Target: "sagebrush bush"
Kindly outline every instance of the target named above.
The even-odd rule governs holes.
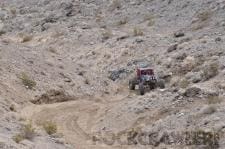
[[[210,104],[217,104],[222,102],[222,100],[219,96],[215,96],[211,95],[212,96],[208,96],[207,103]]]
[[[143,31],[141,31],[143,30],[137,27],[134,27],[133,32],[134,36],[140,36],[144,35]]]
[[[198,14],[197,13],[197,17],[200,21],[204,22],[202,21],[206,21],[211,17],[212,13],[211,11],[206,11],[202,12]]]
[[[187,79],[181,79],[179,83],[179,86],[182,88],[187,88],[190,83]]]
[[[122,18],[124,19],[119,20],[118,25],[122,25],[127,24],[128,20],[127,18]]]
[[[105,40],[110,39],[108,38],[112,37],[112,31],[108,29],[109,30],[104,30],[102,33],[102,39]]]
[[[13,140],[17,143],[18,143],[25,139],[30,140],[31,140],[35,137],[36,133],[34,128],[33,127],[31,123],[27,123],[29,124],[25,124],[21,129],[21,132],[20,133],[15,135],[14,137],[13,135]]]
[[[36,133],[35,134],[35,129],[33,127],[31,123],[27,123],[29,124],[25,124],[22,129],[22,133],[25,139],[32,140],[34,137]]]
[[[211,63],[207,65],[203,68],[203,72],[202,75],[204,81],[205,79],[205,81],[210,79],[216,76],[219,72],[219,64],[215,62],[216,63]]]
[[[36,82],[30,78],[27,74],[23,72],[21,75],[20,79],[21,79],[23,84],[29,89],[32,89],[36,86]]]
[[[43,127],[47,134],[51,135],[57,132],[57,126],[54,122],[48,121],[49,122],[45,122],[43,125]]]
[[[18,134],[12,137],[14,138],[12,138],[16,143],[20,143],[21,141],[25,139],[24,136],[20,135],[22,134]]]

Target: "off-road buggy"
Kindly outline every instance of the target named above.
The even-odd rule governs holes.
[[[129,89],[131,90],[135,90],[136,85],[140,86],[139,87],[139,89],[140,95],[144,95],[145,91],[145,90],[148,86],[151,90],[156,88],[157,87],[161,88],[165,88],[165,85],[163,80],[161,80],[157,79],[154,73],[154,70],[150,68],[137,68],[137,72],[136,77],[132,78],[134,79],[129,80]]]

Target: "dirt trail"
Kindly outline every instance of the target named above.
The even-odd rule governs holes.
[[[92,129],[96,123],[110,106],[112,106],[117,103],[122,101],[127,95],[126,96],[110,97],[102,99],[91,100],[89,99],[78,99],[80,100],[66,102],[49,104],[37,105],[28,106],[22,110],[21,115],[27,119],[31,119],[35,124],[40,125],[44,122],[48,121],[52,121],[56,123],[58,127],[58,132],[63,134],[68,143],[72,144],[76,148],[82,149],[91,148],[97,148],[95,149],[104,148],[112,148],[111,146],[105,146],[101,145],[93,146],[92,135]],[[114,149],[118,147],[113,147]]]

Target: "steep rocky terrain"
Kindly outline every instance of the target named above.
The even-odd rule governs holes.
[[[214,147],[209,143],[201,148],[223,148],[225,141],[222,134],[225,130],[225,110],[224,106],[225,74],[225,51],[224,46],[225,34],[225,0],[95,0],[0,0],[0,7],[0,103],[0,148],[14,149],[29,148],[79,148],[149,148],[150,146],[133,142],[129,145],[116,142],[111,145],[106,142],[93,145],[96,137],[110,138],[110,133],[126,135],[130,138],[135,137],[131,133],[147,132],[157,134],[168,132],[200,132],[221,133],[220,138]],[[158,77],[165,80],[166,88],[149,91],[144,96],[140,96],[137,91],[128,91],[128,80],[135,75],[135,68],[141,65],[153,67]],[[196,143],[190,144],[184,143],[178,144],[172,141],[168,145],[161,139],[156,140],[151,146],[159,148],[200,148]],[[53,134],[46,133],[43,125],[49,121],[57,125],[57,132]],[[99,134],[105,134],[100,137]]]

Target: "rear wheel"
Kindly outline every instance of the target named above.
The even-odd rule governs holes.
[[[144,88],[144,84],[143,83],[139,83],[139,87],[140,95],[144,95],[145,92]]]
[[[160,89],[164,89],[165,88],[165,84],[164,80],[158,80],[157,85]]]

